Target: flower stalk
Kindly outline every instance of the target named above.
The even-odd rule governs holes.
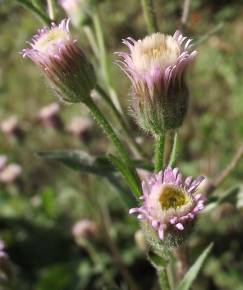
[[[115,147],[119,155],[119,156],[122,160],[127,166],[129,171],[133,178],[133,180],[137,186],[137,194],[140,190],[140,181],[135,168],[132,160],[129,155],[128,151],[125,148],[109,123],[99,109],[91,98],[89,99],[88,99],[84,102],[90,110],[94,117],[97,122],[104,131],[104,132]]]
[[[161,134],[155,136],[155,157],[154,155],[155,162],[154,160],[155,165],[154,166],[155,172],[158,172],[163,168],[164,164],[164,154],[165,138],[165,134]]]
[[[156,19],[156,17],[153,5],[153,0],[141,0],[145,18],[147,25],[147,29],[149,33],[157,32],[159,29],[158,30],[158,25]]]
[[[101,97],[102,97],[112,110],[119,122],[121,126],[124,130],[125,131],[128,138],[129,143],[131,146],[135,154],[136,154],[140,157],[147,158],[146,154],[136,141],[135,141],[129,128],[126,123],[126,122],[121,114],[118,110],[109,96],[98,84],[96,87],[96,90]]]
[[[167,270],[164,266],[164,268],[159,268],[155,270],[157,270],[157,274],[160,287],[161,290],[170,290],[171,288],[169,282]]]

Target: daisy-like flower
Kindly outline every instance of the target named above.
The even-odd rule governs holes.
[[[185,37],[177,30],[173,36],[156,33],[137,41],[129,37],[122,42],[129,47],[130,53],[120,52],[118,54],[123,60],[117,63],[130,79],[132,84],[132,88],[133,104],[132,108],[134,112],[135,119],[142,128],[154,134],[158,134],[163,130],[174,129],[180,127],[186,114],[188,105],[188,89],[185,82],[185,72],[187,67],[195,57],[197,53],[196,51],[191,51],[192,44],[192,40]]]
[[[65,101],[73,103],[83,101],[89,99],[91,90],[95,87],[96,81],[94,69],[82,50],[78,46],[76,40],[72,38],[69,29],[69,20],[64,20],[58,25],[52,24],[51,28],[45,27],[39,30],[30,43],[31,48],[24,49],[22,53],[24,57],[27,56],[41,68],[47,77],[58,96]]]
[[[143,203],[140,207],[130,209],[129,214],[137,214],[138,219],[148,222],[151,226],[158,234],[160,240],[164,240],[167,232],[174,231],[182,231],[186,229],[187,225],[193,221],[197,215],[204,207],[204,199],[200,193],[196,192],[200,184],[204,179],[203,175],[195,179],[195,180],[190,176],[184,180],[178,168],[168,167],[156,174],[152,174],[142,183],[143,193],[141,198]]]

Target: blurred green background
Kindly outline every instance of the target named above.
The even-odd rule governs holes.
[[[18,125],[21,132],[21,138],[11,136],[2,130],[0,134],[0,150],[2,155],[6,155],[10,163],[18,163],[22,168],[21,175],[16,182],[0,182],[0,238],[4,240],[11,262],[11,270],[0,289],[34,290],[117,289],[112,285],[117,285],[122,289],[128,289],[121,269],[125,268],[136,282],[141,290],[156,289],[156,276],[134,236],[139,227],[137,220],[129,215],[122,198],[123,192],[119,192],[104,178],[72,170],[57,162],[43,159],[36,152],[58,149],[80,149],[97,156],[113,150],[99,128],[94,124],[78,137],[66,130],[74,116],[90,118],[88,111],[81,105],[70,105],[62,104],[59,115],[64,125],[60,130],[48,127],[38,121],[38,110],[56,100],[38,69],[28,60],[22,58],[19,52],[26,47],[26,43],[42,24],[33,14],[11,0],[0,0],[0,123],[14,114],[18,119]],[[242,79],[243,61],[242,41],[243,37],[243,1],[213,1],[193,0],[191,6],[191,10],[188,22],[187,35],[199,40],[197,49],[199,54],[188,75],[188,82],[191,89],[191,97],[189,113],[180,134],[180,147],[178,164],[185,174],[195,175],[202,174],[213,178],[229,163],[243,139],[243,83]],[[214,210],[201,216],[193,234],[188,241],[189,246],[188,261],[193,262],[197,256],[212,240],[216,244],[193,287],[196,290],[243,290],[243,214],[242,203],[224,202]],[[112,63],[117,57],[112,53],[123,49],[121,39],[130,36],[136,39],[143,38],[147,33],[140,2],[136,0],[103,0],[97,7],[105,37],[105,43],[108,49],[112,85],[117,93],[126,113],[129,105],[129,82],[123,73]],[[155,0],[156,12],[161,33],[173,33],[180,25],[182,1],[170,0]],[[72,233],[72,227],[78,220],[89,219],[97,224],[96,234],[91,236],[85,243],[78,243]],[[243,167],[242,161],[231,175],[224,183],[218,194],[222,194],[226,189],[242,183]],[[149,155],[152,156],[152,138],[138,129],[129,116],[128,117],[136,135]],[[71,29],[94,64],[95,60],[83,30]],[[56,4],[56,14],[58,19],[65,17],[64,11]],[[110,113],[108,108],[98,100],[104,111]],[[111,237],[107,237],[105,227],[109,226]],[[214,30],[216,31],[203,40],[201,37]],[[35,1],[45,8],[45,1]],[[119,251],[118,259],[114,251],[114,245]],[[237,193],[239,198],[242,194],[240,188]],[[118,262],[122,258],[122,267]],[[111,116],[115,126],[116,120]]]

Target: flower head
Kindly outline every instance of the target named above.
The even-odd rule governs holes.
[[[41,68],[46,75],[57,94],[64,100],[71,103],[83,101],[90,97],[90,91],[94,88],[96,80],[93,68],[83,52],[77,45],[77,41],[72,38],[69,29],[69,20],[64,20],[58,25],[52,24],[51,28],[45,27],[39,30],[37,34],[32,38],[32,42],[30,44],[31,48],[24,49],[22,53],[24,57],[27,56]]]
[[[130,209],[129,214],[137,214],[138,219],[147,222],[152,226],[153,230],[158,233],[160,240],[164,240],[167,232],[174,231],[183,231],[192,220],[194,220],[197,215],[204,207],[204,200],[201,194],[196,192],[200,184],[204,179],[203,175],[193,180],[191,176],[183,180],[182,175],[177,168],[168,167],[156,174],[152,174],[142,183],[143,191],[143,196],[141,197],[143,204],[139,207]]]
[[[190,52],[192,40],[185,37],[177,30],[173,36],[156,33],[146,37],[142,40],[136,41],[130,37],[122,41],[130,49],[130,53],[121,52],[117,54],[122,57],[121,67],[131,81],[132,85],[133,105],[133,111],[135,111],[135,117],[141,127],[150,132],[157,134],[164,130],[179,128],[183,121],[187,110],[188,102],[188,90],[185,81],[185,72],[187,67],[198,53],[195,51]]]

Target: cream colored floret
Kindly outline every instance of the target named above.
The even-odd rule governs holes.
[[[67,31],[58,27],[52,29],[47,33],[43,34],[35,43],[33,47],[35,49],[43,53],[49,54],[50,55],[54,54],[59,51],[58,50],[57,44],[64,41],[64,42],[69,40],[71,38],[70,37]]]
[[[159,67],[163,68],[169,65],[174,64],[176,60],[180,54],[180,48],[176,40],[171,36],[160,33],[155,33],[146,37],[142,40],[138,40],[132,50],[131,55],[133,62],[135,67],[139,72],[144,73],[150,70],[155,67]]]

